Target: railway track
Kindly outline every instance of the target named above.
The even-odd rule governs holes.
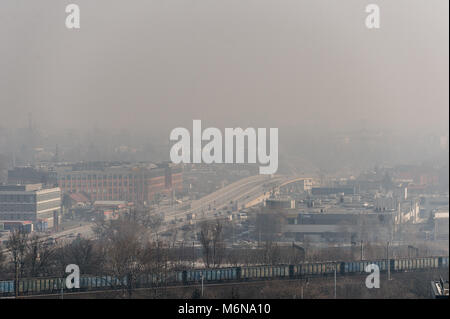
[[[361,275],[366,274],[365,269],[370,264],[377,264],[381,273],[412,272],[437,269],[449,269],[449,256],[440,256],[438,257],[421,257],[372,261],[332,262],[325,262],[305,263],[293,265],[268,265],[233,267],[213,269],[195,269],[157,274],[146,274],[139,277],[133,283],[133,289],[159,289],[163,287],[186,287],[202,283],[206,285],[227,283],[234,284],[242,282],[252,282],[268,280],[296,280],[308,277],[315,277]],[[18,295],[23,296],[57,295],[64,293],[64,278],[31,278],[19,280],[18,289]],[[119,280],[110,276],[81,276],[80,281],[80,288],[72,293],[121,290],[127,289],[127,282],[126,278]],[[7,297],[12,297],[16,294],[15,281],[0,281],[0,296]]]

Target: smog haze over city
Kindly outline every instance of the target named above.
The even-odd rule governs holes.
[[[72,0],[1,0],[0,5],[0,298],[63,298],[86,298],[205,299],[247,299],[424,299],[448,297],[449,132],[449,2],[444,0],[342,0],[148,0]],[[253,308],[220,306],[219,313],[181,303],[172,305],[175,314],[249,314]],[[267,303],[253,310],[262,316],[276,313],[277,305]]]

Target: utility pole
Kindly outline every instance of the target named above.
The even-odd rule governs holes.
[[[337,290],[336,279],[337,265],[338,264],[334,263],[334,299],[337,299]]]
[[[203,282],[204,284],[203,278],[204,280],[204,276],[202,272],[201,277],[201,296],[203,297],[204,286]]]
[[[337,274],[337,263],[335,262],[332,263],[333,267],[333,268],[330,269],[330,266],[332,265],[327,265],[326,269],[328,270],[326,271],[333,270],[334,270],[334,299],[337,299],[337,278],[336,280]]]
[[[307,277],[306,280],[302,283],[301,290],[301,299],[304,299],[304,287],[307,287],[309,283],[309,279]]]
[[[61,281],[61,299],[65,298],[64,297],[64,277]]]
[[[260,247],[261,237],[261,229],[259,229],[259,234],[258,247]]]
[[[15,292],[15,298],[18,298],[19,282],[19,271],[18,267],[19,269],[18,261],[16,261],[15,264],[15,286],[14,284]]]
[[[390,271],[390,266],[389,251],[389,240],[387,243],[387,260],[388,266],[387,264],[388,274],[388,280],[391,280]]]
[[[192,266],[194,269],[195,263],[195,243],[193,240],[192,247],[193,256],[192,261]]]
[[[232,244],[236,243],[235,242],[235,234],[234,223],[232,223]]]
[[[361,240],[361,262],[363,259],[363,240]]]

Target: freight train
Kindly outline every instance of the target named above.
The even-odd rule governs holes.
[[[370,264],[376,264],[381,272],[388,271],[397,272],[416,271],[449,267],[449,256],[441,256],[437,257],[423,257],[392,259],[386,260],[341,262],[308,262],[292,265],[266,265],[233,267],[212,269],[198,269],[170,272],[158,274],[146,274],[140,275],[132,286],[138,288],[156,287],[162,285],[187,285],[204,281],[204,283],[233,281],[248,281],[278,279],[292,279],[316,276],[327,276],[336,273],[342,275],[365,273],[365,267]],[[18,280],[18,295],[54,294],[64,292],[65,278],[31,278]],[[127,286],[127,278],[120,279],[109,276],[82,276],[80,278],[80,287],[69,291],[81,291],[115,289]],[[15,296],[15,281],[0,281],[0,296]]]

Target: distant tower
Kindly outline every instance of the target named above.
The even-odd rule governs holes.
[[[31,135],[32,132],[32,115],[30,111],[28,114],[28,130]]]
[[[29,160],[29,161],[32,165],[34,162],[34,156],[35,140],[35,136],[33,127],[32,114],[30,111],[28,114],[28,138],[27,136],[28,141],[27,145],[28,151],[27,149]]]
[[[59,148],[57,143],[55,149],[54,162],[57,163],[59,162]]]

